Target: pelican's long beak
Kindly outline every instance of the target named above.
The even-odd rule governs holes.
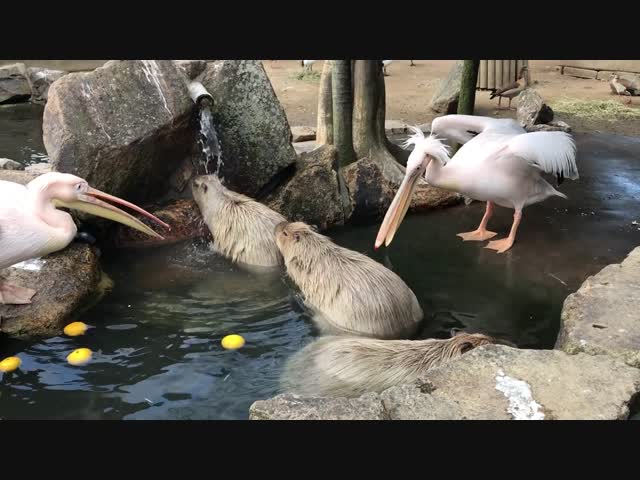
[[[102,199],[107,200],[128,207],[170,230],[170,226],[145,210],[136,205],[114,196],[105,193],[90,187],[86,193],[78,195],[77,200],[70,202],[66,202],[55,198],[54,203],[57,206],[78,210],[123,224],[147,234],[160,239],[164,238],[149,227],[133,216],[114,206],[101,200]]]
[[[384,241],[385,246],[389,246],[393,239],[395,234],[406,214],[411,202],[411,198],[421,176],[425,169],[421,168],[412,172],[408,172],[403,181],[386,214],[377,236],[374,247],[377,251]]]

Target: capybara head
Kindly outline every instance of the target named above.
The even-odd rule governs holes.
[[[469,333],[452,328],[451,333],[453,343],[461,354],[463,354],[473,349],[483,345],[492,344],[499,344],[517,348],[515,344],[507,340],[494,337],[479,333]]]
[[[276,243],[281,253],[285,256],[287,251],[294,249],[301,243],[305,243],[311,240],[315,242],[322,241],[325,237],[317,233],[317,228],[302,222],[283,222],[275,226],[275,231],[276,239]]]
[[[191,182],[191,188],[193,197],[196,202],[201,205],[209,198],[213,195],[221,194],[224,190],[224,189],[219,178],[214,175],[201,175],[194,178]]]
[[[213,235],[213,250],[236,262],[254,266],[269,267],[280,265],[282,259],[275,242],[274,230],[276,225],[286,220],[283,216],[249,197],[225,188],[216,175],[205,175],[194,178],[191,184],[193,196],[200,209],[204,221]]]

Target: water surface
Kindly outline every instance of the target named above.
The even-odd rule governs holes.
[[[46,162],[48,158],[42,138],[42,118],[44,110],[44,106],[27,103],[10,105],[0,105],[0,158],[8,158],[16,161],[24,165]]]

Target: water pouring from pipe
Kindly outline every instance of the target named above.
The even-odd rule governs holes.
[[[189,84],[189,93],[192,99],[199,109],[200,131],[198,142],[201,146],[202,154],[201,166],[203,167],[205,173],[209,175],[209,164],[217,158],[215,174],[219,176],[220,169],[223,163],[220,146],[215,128],[211,109],[214,103],[213,97],[200,82],[194,81]]]

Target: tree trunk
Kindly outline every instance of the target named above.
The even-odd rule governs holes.
[[[380,165],[385,176],[393,181],[401,181],[404,174],[403,169],[389,150],[390,143],[386,137],[385,128],[385,91],[381,60],[357,60],[354,71],[354,91],[353,130],[354,146],[358,159],[367,157]]]
[[[379,86],[379,67],[376,61],[366,60],[357,60],[354,70],[354,97],[353,120],[353,135],[354,147],[358,158],[370,157],[372,150],[380,149],[379,120],[378,115],[380,103]]]
[[[393,156],[397,162],[406,167],[406,165],[410,152],[391,142],[386,135],[385,125],[386,115],[386,90],[384,78],[384,75],[380,75],[380,92],[378,116],[378,128],[379,134],[383,140],[388,150]]]
[[[460,95],[459,98],[457,112],[458,114],[473,115],[474,110],[476,90],[480,60],[465,60],[464,62],[461,83]]]
[[[317,127],[316,138],[316,143],[319,145],[329,144],[330,145],[334,144],[333,133],[333,116],[332,93],[332,61],[325,60],[320,81],[318,101]]]
[[[339,163],[340,167],[344,167],[354,162],[356,158],[353,147],[352,126],[352,113],[351,62],[350,60],[334,60],[332,67],[332,75],[331,79],[332,85],[333,127],[333,140],[337,150]]]

